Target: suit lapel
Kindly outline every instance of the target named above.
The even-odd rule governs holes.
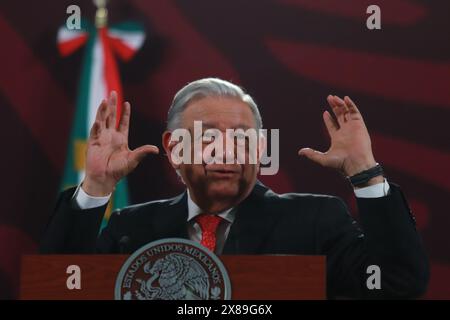
[[[267,205],[266,192],[270,190],[258,181],[249,196],[236,207],[236,215],[223,249],[223,254],[257,254],[261,252],[274,224],[274,218],[268,210]],[[162,211],[158,218],[156,234],[158,234],[157,238],[178,238],[189,239],[187,228],[188,211],[187,204],[187,192],[185,191],[170,202],[168,208]]]
[[[273,216],[268,213],[267,206],[267,202],[265,198],[265,193],[270,190],[258,181],[251,193],[237,208],[235,220],[232,225],[226,242],[223,250],[223,254],[257,254],[261,252],[273,226]]]
[[[166,210],[161,210],[161,214],[157,216],[159,221],[156,222],[157,228],[158,238],[179,238],[188,239],[187,222],[188,215],[187,202],[187,194],[188,193],[184,192],[173,199]]]

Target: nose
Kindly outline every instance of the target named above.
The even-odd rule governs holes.
[[[236,163],[235,154],[235,147],[236,147],[233,135],[230,131],[224,131],[222,137],[222,155],[223,163],[228,164],[234,164]]]
[[[224,163],[228,163],[232,162],[233,165],[236,161],[235,156],[235,151],[236,145],[232,136],[226,135],[224,135],[223,141],[223,145],[224,147],[222,151],[224,162]]]

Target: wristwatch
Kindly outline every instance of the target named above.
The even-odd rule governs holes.
[[[379,163],[375,163],[377,164],[373,167],[352,176],[347,177],[347,178],[354,187],[358,187],[367,184],[368,181],[375,177],[380,176],[384,176],[384,172],[383,169]]]

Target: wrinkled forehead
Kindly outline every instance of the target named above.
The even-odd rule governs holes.
[[[215,128],[221,130],[241,128],[243,129],[256,128],[254,116],[249,106],[244,102],[236,98],[222,97],[206,97],[190,102],[183,111],[181,125],[185,128],[190,129],[194,127],[194,121],[201,121],[204,129]]]

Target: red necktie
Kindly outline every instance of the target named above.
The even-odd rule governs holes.
[[[219,224],[222,218],[216,215],[206,214],[202,214],[196,217],[196,221],[199,225],[201,229],[202,233],[202,237],[201,244],[208,249],[213,252],[215,251],[216,243],[216,231]]]

